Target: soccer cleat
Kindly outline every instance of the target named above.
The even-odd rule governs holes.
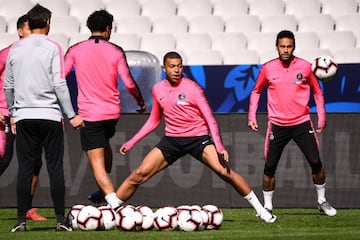
[[[276,215],[274,215],[270,213],[267,210],[257,215],[261,219],[265,222],[268,223],[274,223],[277,219]]]
[[[22,222],[20,223],[16,223],[10,230],[10,232],[22,232],[27,231],[26,224],[26,222]]]
[[[94,203],[97,204],[99,204],[105,202],[105,199],[103,193],[99,190],[93,193],[88,196],[88,200],[89,200]]]
[[[319,203],[318,208],[320,212],[326,214],[328,216],[335,216],[337,213],[336,209],[331,206],[328,202],[324,202],[320,204]]]
[[[56,231],[72,231],[72,229],[68,224],[64,223],[57,223],[56,227]]]
[[[31,208],[26,214],[26,219],[36,221],[44,221],[48,219],[42,216],[38,213],[36,208]]]

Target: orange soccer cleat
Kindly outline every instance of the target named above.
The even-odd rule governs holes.
[[[31,208],[26,214],[26,219],[36,221],[44,221],[48,219],[42,216],[38,213],[36,208]]]

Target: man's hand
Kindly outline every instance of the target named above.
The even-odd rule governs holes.
[[[248,126],[251,130],[256,131],[258,131],[258,125],[256,121],[248,121]]]
[[[70,118],[70,124],[74,127],[72,128],[78,129],[85,126],[83,120],[79,115],[75,115],[71,120]]]
[[[140,107],[140,109],[135,110],[139,113],[144,113],[146,111],[147,107],[145,102],[139,105]]]
[[[119,149],[120,154],[124,156],[126,154],[127,150],[123,144],[120,148],[120,151]]]

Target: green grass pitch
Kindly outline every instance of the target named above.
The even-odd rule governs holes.
[[[121,231],[117,229],[105,231],[84,231],[78,230],[71,232],[55,232],[55,219],[52,209],[42,208],[38,210],[41,214],[47,217],[48,221],[27,221],[28,232],[23,232],[10,233],[9,230],[16,221],[16,209],[12,208],[0,208],[0,239],[5,240],[9,239],[14,240],[20,239],[29,240],[48,240],[56,239],[77,240],[81,239],[92,240],[124,239],[129,240],[135,239],[154,240],[170,239],[173,240],[181,239],[210,240],[214,239],[218,240],[229,239],[233,240],[242,239],[274,239],[278,240],[287,239],[325,240],[360,239],[360,209],[339,209],[338,214],[334,217],[329,217],[319,214],[318,209],[303,209],[299,208],[283,209],[275,209],[274,212],[278,217],[278,221],[272,224],[268,224],[264,223],[257,218],[253,209],[244,208],[236,209],[222,209],[224,214],[224,220],[220,229],[216,230],[206,230],[194,232],[184,232],[179,230],[170,232],[162,232],[155,230],[132,232]]]

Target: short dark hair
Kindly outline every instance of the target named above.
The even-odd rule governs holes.
[[[181,59],[182,61],[182,58],[180,54],[176,52],[172,51],[171,52],[167,52],[164,56],[163,61],[164,66],[166,61],[168,59]]]
[[[18,18],[16,25],[17,25],[17,29],[19,29],[23,27],[26,22],[28,22],[28,18],[27,14],[25,14]]]
[[[294,46],[295,48],[295,38],[293,32],[292,32],[288,30],[284,30],[280,31],[277,35],[276,42],[276,46],[278,45],[279,39],[284,38],[288,38],[293,40]]]
[[[106,31],[106,28],[109,27],[112,29],[113,17],[114,16],[105,10],[99,10],[97,11],[96,11],[91,14],[90,15],[87,20],[87,26],[91,32],[93,32],[97,31],[102,32]]]
[[[46,28],[48,21],[50,21],[51,17],[51,11],[48,9],[44,7],[39,4],[36,4],[33,8],[29,10],[27,14],[28,18],[29,27],[31,30],[36,29]]]

